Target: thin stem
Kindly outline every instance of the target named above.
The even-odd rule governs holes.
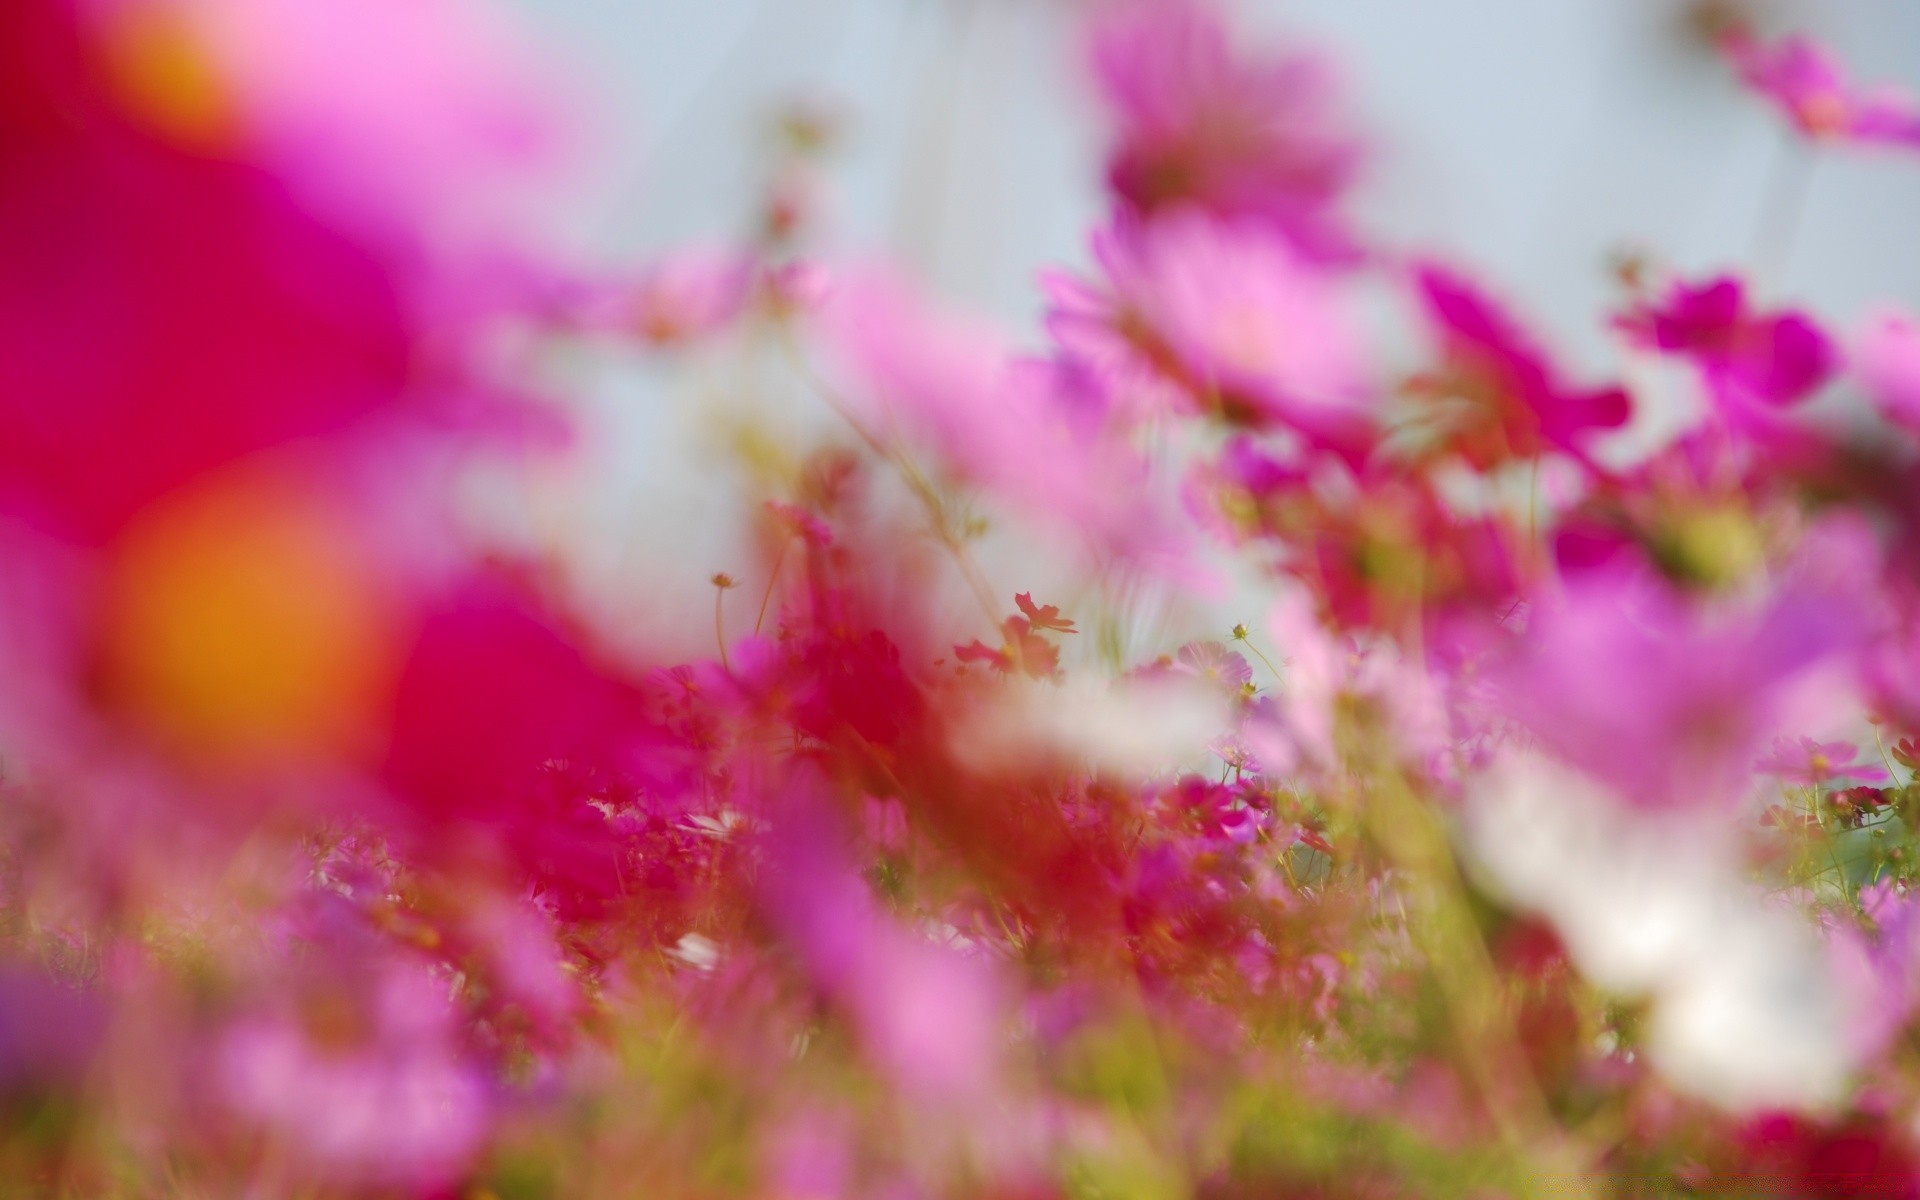
[[[775,559],[759,609],[754,628],[754,636],[759,635],[780,575],[788,549],[791,544],[791,536],[783,541]]]
[[[1237,626],[1234,634],[1235,640],[1242,642],[1252,654],[1258,658],[1274,676],[1277,683],[1284,684],[1284,679],[1279,669],[1264,653],[1260,651],[1247,634],[1244,626]]]
[[[814,371],[803,350],[795,341],[789,329],[782,342],[804,377],[869,448],[884,461],[892,465],[926,511],[934,534],[946,549],[983,611],[990,627],[998,629],[1000,622],[1000,611],[994,600],[995,593],[961,538],[951,528],[938,491],[905,452],[884,442],[854,414],[850,405]]]
[[[1763,280],[1777,279],[1788,263],[1805,208],[1814,161],[1806,146],[1790,132],[1783,141],[1767,186],[1751,252],[1756,277]]]
[[[1530,549],[1538,543],[1539,534],[1538,509],[1539,485],[1541,466],[1541,455],[1536,455],[1532,460],[1529,483],[1528,508],[1528,543]]]
[[[727,648],[723,619],[723,601],[727,587],[715,585],[715,626],[720,660],[725,671],[730,675],[732,674]]]
[[[1499,974],[1471,909],[1466,885],[1454,860],[1447,833],[1437,815],[1398,771],[1390,768],[1373,773],[1373,785],[1360,807],[1372,841],[1410,878],[1426,882],[1426,901],[1408,928],[1432,964],[1448,1020],[1461,1044],[1462,1066],[1488,1110],[1527,1194],[1540,1197],[1585,1197],[1593,1194],[1577,1151],[1565,1143],[1532,1074],[1518,1034],[1507,1019]],[[1375,746],[1352,747],[1371,759]]]
[[[1877,749],[1889,776],[1889,783],[1895,783],[1899,779],[1887,750],[1877,724],[1873,729]]]

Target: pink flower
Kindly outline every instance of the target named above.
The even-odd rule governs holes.
[[[423,0],[398,8],[373,0],[138,0],[118,6],[117,19],[162,7],[176,12],[253,150],[328,212],[439,237],[518,216],[511,202],[528,200],[559,164],[566,131],[551,90],[524,54],[524,44],[493,9],[463,0]]]
[[[1049,329],[1069,353],[1134,371],[1156,372],[1183,389],[1192,404],[1240,425],[1283,425],[1315,443],[1359,460],[1371,446],[1372,434],[1358,349],[1336,280],[1271,231],[1249,221],[1225,222],[1189,211],[1146,223],[1123,221],[1095,237],[1094,249],[1107,280],[1107,291],[1055,280]]]
[[[447,985],[432,978],[423,968],[396,963],[384,966],[350,990],[340,981],[315,981],[308,1012],[272,1010],[244,1018],[226,1032],[217,1050],[216,1067],[223,1096],[235,1110],[266,1129],[296,1162],[326,1178],[351,1185],[429,1190],[452,1183],[479,1149],[490,1117],[486,1080],[460,1051],[458,1019],[447,997]]]
[[[1153,488],[1143,456],[1106,430],[1102,414],[1082,393],[1087,380],[1066,365],[1015,359],[993,330],[934,310],[905,281],[882,272],[845,278],[821,312],[819,331],[849,380],[848,415],[874,436],[902,433],[936,450],[948,471],[995,494],[1029,518],[1074,535],[1091,549],[1173,570],[1187,560],[1174,510]]]
[[[1642,305],[1619,320],[1618,324],[1638,345],[1687,359],[1697,367],[1720,414],[1735,430],[1761,432],[1778,421],[1777,411],[1803,402],[1831,377],[1838,362],[1838,350],[1810,317],[1796,310],[1761,313],[1750,310],[1742,281],[1724,275],[1699,285],[1676,283],[1661,303]]]
[[[789,780],[781,816],[770,832],[771,870],[763,877],[768,918],[790,942],[819,991],[849,1016],[867,1054],[904,1094],[917,1100],[973,1112],[993,1100],[999,1084],[1003,984],[989,961],[923,938],[894,921],[876,902],[867,885],[842,854],[834,816],[814,793],[815,781],[803,776]]]
[[[1777,739],[1771,754],[1754,764],[1755,769],[1777,777],[1786,782],[1814,786],[1837,780],[1885,780],[1889,775],[1882,767],[1860,761],[1858,748],[1847,742],[1820,743],[1804,736],[1792,741]]]
[[[1316,256],[1346,254],[1350,243],[1333,209],[1359,165],[1359,149],[1341,123],[1332,71],[1321,59],[1304,55],[1236,54],[1220,15],[1200,0],[1146,0],[1109,8],[1092,32],[1091,54],[1101,93],[1119,122],[1119,141],[1108,163],[1108,180],[1115,193],[1135,212],[1154,214],[1188,204],[1227,216],[1247,216],[1270,225]]]
[[[384,262],[310,217],[275,182],[253,170],[191,154],[144,134],[69,79],[43,84],[80,107],[71,121],[0,110],[0,138],[7,139],[0,213],[0,363],[8,382],[0,397],[0,506],[64,537],[104,541],[145,505],[205,472],[285,441],[336,436],[378,414],[405,408],[413,332]]]
[[[1815,139],[1902,145],[1920,149],[1920,105],[1899,88],[1885,87],[1858,91],[1823,47],[1803,35],[1790,35],[1768,45],[1741,28],[1723,36],[1722,49],[1748,86],[1770,99],[1804,136]]]
[[[1871,316],[1857,340],[1853,358],[1856,375],[1878,409],[1890,421],[1920,435],[1920,322],[1905,311],[1887,308]]]
[[[1809,588],[1787,588],[1759,612],[1716,614],[1696,607],[1651,578],[1633,578],[1616,569],[1598,569],[1575,580],[1563,602],[1536,615],[1521,647],[1490,672],[1496,707],[1532,731],[1549,750],[1617,789],[1627,802],[1644,807],[1710,807],[1738,797],[1761,739],[1793,713],[1794,690],[1814,669],[1852,647],[1858,615],[1840,598]]]
[[[631,297],[627,320],[631,329],[651,345],[677,348],[710,337],[731,325],[748,304],[755,278],[755,266],[747,256],[725,250],[694,248],[664,256],[643,274]]]
[[[1194,641],[1182,646],[1177,653],[1175,669],[1236,693],[1252,682],[1252,668],[1242,655],[1215,641]]]
[[[1916,923],[1920,908],[1910,891],[1890,877],[1863,885],[1859,892],[1859,907],[1869,926],[1865,931],[1849,921],[1830,920],[1826,929],[1827,953],[1833,976],[1849,1000],[1855,1015],[1849,1026],[1849,1039],[1862,1057],[1883,1053],[1908,1023],[1920,994],[1920,972],[1916,972],[1916,951],[1920,951]]]
[[[1455,450],[1471,464],[1483,468],[1514,459],[1525,460],[1555,448],[1582,462],[1591,463],[1586,446],[1598,432],[1626,424],[1631,412],[1630,398],[1619,387],[1583,391],[1565,385],[1542,350],[1496,302],[1462,276],[1431,262],[1415,268],[1414,286],[1441,345],[1440,371],[1417,383],[1440,406],[1442,447]]]

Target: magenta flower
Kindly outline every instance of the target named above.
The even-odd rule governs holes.
[[[1289,427],[1315,444],[1361,458],[1373,441],[1358,347],[1334,276],[1303,258],[1287,241],[1255,223],[1218,221],[1190,211],[1146,223],[1124,221],[1096,236],[1094,250],[1108,282],[1105,291],[1055,277],[1048,328],[1068,352],[1133,373],[1156,373],[1181,388],[1191,403],[1240,425]]]
[[[104,105],[90,105],[74,118],[40,127],[0,111],[10,183],[0,194],[0,256],[12,265],[0,278],[0,354],[9,383],[0,397],[0,506],[64,537],[104,542],[147,504],[205,472],[285,441],[337,435],[374,415],[408,407],[407,374],[413,331],[381,260],[315,220],[265,177],[149,138]]]
[[[1890,422],[1920,434],[1920,322],[1905,311],[1889,308],[1872,315],[1856,342],[1853,364],[1858,379],[1878,409]]]
[[[1801,134],[1812,139],[1900,145],[1920,149],[1920,108],[1909,94],[1891,86],[1859,91],[1845,76],[1840,66],[1826,50],[1804,35],[1791,35],[1764,45],[1747,30],[1736,30],[1722,38],[1722,49],[1748,86],[1772,101]]]
[[[1134,212],[1153,214],[1190,204],[1225,216],[1247,216],[1273,226],[1315,256],[1346,255],[1351,245],[1333,209],[1358,168],[1359,149],[1341,122],[1332,70],[1320,59],[1305,55],[1238,55],[1218,13],[1200,0],[1149,0],[1110,8],[1093,31],[1091,52],[1100,90],[1119,123],[1119,141],[1108,163],[1108,183]]]
[[[1791,741],[1776,738],[1772,752],[1754,764],[1755,769],[1790,783],[1815,786],[1838,780],[1886,780],[1889,774],[1882,767],[1861,761],[1857,747],[1847,742],[1820,743],[1803,736]]]
[[[1416,267],[1413,283],[1439,341],[1442,359],[1439,371],[1420,381],[1421,389],[1441,404],[1443,445],[1455,450],[1470,463],[1483,468],[1514,459],[1529,459],[1555,448],[1582,462],[1591,462],[1586,446],[1599,432],[1624,425],[1631,414],[1631,398],[1617,386],[1588,391],[1566,386],[1545,354],[1502,307],[1466,278],[1430,262]]]
[[[1719,413],[1731,427],[1744,432],[1762,432],[1778,421],[1777,411],[1803,402],[1833,375],[1840,356],[1829,338],[1808,315],[1798,311],[1752,312],[1741,280],[1725,275],[1702,284],[1675,283],[1661,303],[1643,305],[1622,317],[1618,324],[1636,344],[1690,361],[1697,368]]]

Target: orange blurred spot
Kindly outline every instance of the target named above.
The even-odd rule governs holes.
[[[1798,99],[1795,105],[1796,114],[1804,128],[1811,134],[1818,136],[1836,136],[1847,132],[1851,124],[1851,111],[1844,98],[1831,92],[1814,92]]]
[[[284,481],[254,476],[222,479],[161,502],[134,524],[116,547],[104,643],[108,696],[142,723],[186,754],[225,762],[352,750],[373,706],[386,698],[396,667],[395,613],[377,578],[356,546],[343,516]]]
[[[238,115],[225,82],[183,12],[166,0],[133,0],[114,9],[102,24],[101,41],[110,76],[129,110],[175,141],[207,149],[233,143],[238,131]]]

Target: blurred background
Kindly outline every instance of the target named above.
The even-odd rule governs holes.
[[[1020,0],[517,0],[619,123],[607,132],[623,159],[574,232],[592,245],[626,250],[733,234],[746,225],[765,169],[771,113],[794,96],[817,98],[846,117],[846,138],[829,221],[847,245],[884,247],[917,263],[941,293],[1025,325],[1039,312],[1035,267],[1085,259],[1084,232],[1101,213],[1097,185],[1102,132],[1076,75],[1078,4]],[[1666,0],[1241,0],[1239,18],[1270,37],[1325,47],[1342,66],[1375,151],[1364,197],[1369,225],[1396,242],[1444,249],[1479,263],[1526,309],[1548,313],[1558,336],[1596,356],[1603,350],[1592,316],[1608,296],[1606,257],[1622,247],[1644,248],[1692,270],[1748,261],[1766,188],[1787,140],[1778,122],[1738,88],[1697,31],[1717,6]],[[1810,181],[1799,230],[1776,283],[1836,318],[1890,292],[1911,301],[1920,285],[1920,174],[1871,153],[1828,155]],[[1767,28],[1806,30],[1825,40],[1861,79],[1920,89],[1920,5],[1911,0],[1747,4]]]
[[[1920,173],[1897,157],[1842,150],[1811,158],[1709,47],[1713,19],[1739,12],[1770,32],[1805,30],[1828,43],[1860,80],[1920,91],[1920,3],[1907,0],[1241,0],[1238,21],[1269,41],[1323,49],[1342,72],[1353,111],[1372,148],[1358,201],[1362,226],[1388,246],[1443,255],[1475,270],[1588,379],[1623,370],[1605,320],[1620,298],[1615,268],[1629,254],[1692,274],[1750,266],[1768,301],[1801,303],[1844,330],[1876,302],[1920,303]],[[1087,231],[1100,220],[1103,139],[1077,37],[1085,5],[1046,0],[514,0],[565,69],[609,154],[555,231],[587,261],[643,260],[677,245],[737,242],[751,234],[771,176],[779,114],[798,103],[836,131],[816,195],[814,249],[826,257],[883,253],[914,266],[938,296],[998,319],[1021,344],[1038,345],[1039,268],[1088,263]],[[741,567],[736,511],[709,477],[722,463],[698,417],[721,399],[709,374],[603,362],[568,386],[584,403],[588,465],[576,460],[538,523],[567,543],[592,592],[666,608],[687,628],[709,601],[706,572]],[[685,579],[630,578],[622,563],[684,562]]]

